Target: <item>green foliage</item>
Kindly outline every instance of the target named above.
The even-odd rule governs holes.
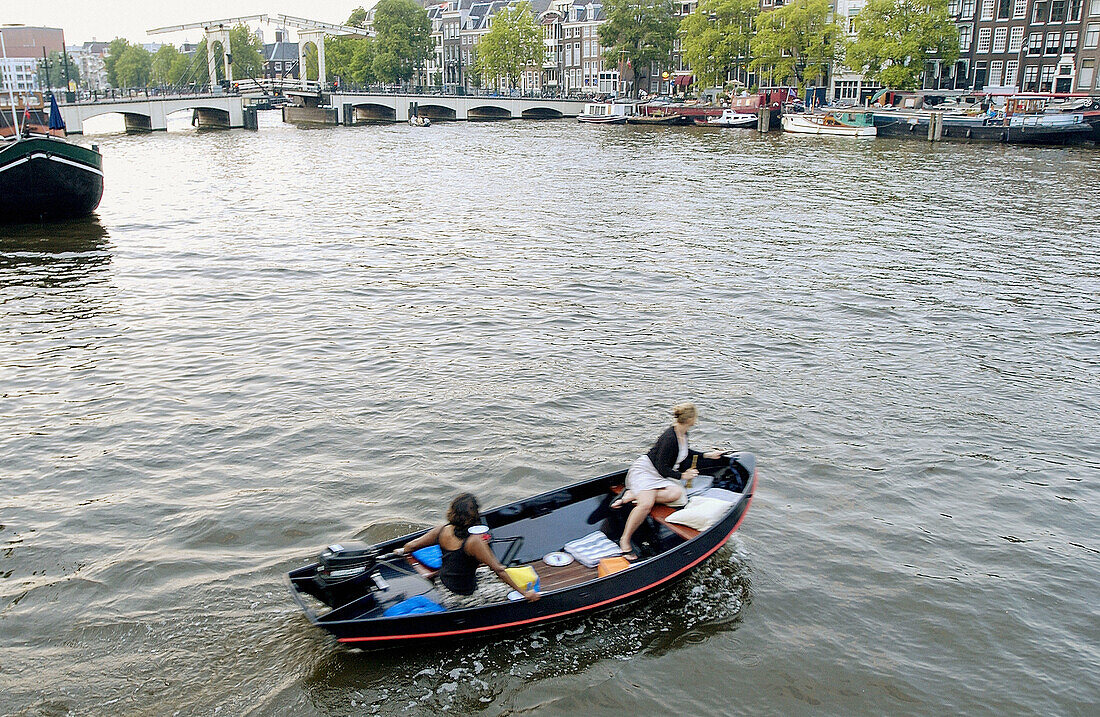
[[[304,76],[300,67],[300,77],[310,81],[317,81],[319,77],[319,55],[318,50],[315,44],[311,42],[305,46],[305,49],[303,54],[305,63]]]
[[[130,45],[122,54],[115,65],[115,71],[120,87],[145,87],[149,85],[152,69],[152,54],[139,45]]]
[[[171,70],[173,65],[180,56],[178,51],[172,44],[166,44],[161,46],[157,52],[153,55],[152,62],[152,78],[155,83],[163,85],[171,83]]]
[[[168,83],[172,85],[186,85],[194,82],[198,84],[206,84],[208,70],[206,62],[205,44],[203,42],[193,55],[177,53],[170,64],[168,72]],[[156,71],[156,57],[154,57],[154,74]]]
[[[120,87],[116,67],[118,61],[130,45],[128,41],[122,38],[115,38],[109,45],[107,54],[104,58],[104,64],[107,75],[108,83],[113,87]]]
[[[545,52],[541,32],[534,19],[530,4],[525,0],[502,9],[493,16],[491,28],[481,39],[478,45],[476,67],[479,74],[490,80],[506,79],[513,88],[517,86],[522,72],[527,68],[539,64]]]
[[[750,68],[771,74],[772,83],[791,83],[802,89],[808,79],[816,79],[825,76],[834,60],[842,58],[846,41],[843,30],[832,14],[829,0],[791,0],[786,6],[760,14],[757,19],[757,34],[751,43],[752,59]]]
[[[79,69],[67,52],[64,59],[68,66],[68,77],[66,77],[65,67],[62,63],[62,57],[60,51],[54,51],[49,53],[45,64],[40,60],[37,74],[39,83],[50,88],[67,88],[67,79],[79,84],[80,80]]]
[[[263,75],[263,64],[262,45],[257,37],[245,25],[238,25],[230,30],[230,52],[232,60],[232,74],[235,79],[257,78]]]
[[[645,76],[651,64],[656,63],[658,67],[667,66],[678,27],[677,21],[673,14],[671,0],[606,0],[604,6],[607,19],[598,29],[600,44],[607,48],[605,56],[610,63],[618,65],[621,59],[626,60],[638,75]],[[640,83],[636,83],[635,92],[640,88]]]
[[[366,28],[367,12],[361,5],[353,10],[348,19],[344,24],[351,27]]]
[[[759,11],[758,0],[701,0],[695,11],[683,19],[680,24],[683,54],[694,72],[697,83],[705,78],[717,86],[731,71],[746,68],[750,55],[750,43],[753,33],[753,22]]]
[[[918,87],[928,59],[939,58],[949,65],[957,59],[959,52],[958,31],[948,9],[948,0],[870,0],[856,19],[857,39],[847,48],[847,63],[851,68],[888,87],[904,90]]]
[[[380,0],[374,8],[374,27],[376,34],[372,65],[373,73],[381,82],[395,82],[409,80],[416,70],[433,51],[430,22],[426,10],[412,0]]]
[[[349,37],[337,37],[327,39],[325,44],[326,56],[326,71],[329,78],[340,77],[343,81],[361,84],[368,84],[375,81],[373,72],[374,44],[369,38]]]

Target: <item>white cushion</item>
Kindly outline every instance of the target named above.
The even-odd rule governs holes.
[[[727,501],[701,496],[693,496],[689,501],[686,507],[672,513],[666,518],[666,522],[680,524],[701,531],[706,530],[723,517],[733,504]]]
[[[584,537],[565,544],[563,549],[587,567],[595,567],[602,558],[620,555],[622,550],[602,532],[598,530]]]

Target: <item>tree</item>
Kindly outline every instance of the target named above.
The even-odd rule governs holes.
[[[344,24],[351,27],[365,28],[368,15],[363,6],[359,6],[353,10],[348,19]]]
[[[151,78],[152,64],[152,54],[139,45],[130,45],[120,56],[115,66],[116,76],[121,87],[147,87]]]
[[[516,4],[507,6],[496,13],[492,19],[491,29],[483,36],[478,44],[476,67],[479,73],[492,80],[507,79],[511,88],[515,88],[519,83],[522,72],[529,67],[540,63],[545,51],[541,32],[535,21],[529,2],[524,0]]]
[[[683,55],[695,73],[697,83],[703,78],[714,78],[714,85],[719,85],[720,78],[728,77],[732,72],[744,69],[748,64],[750,42],[753,32],[753,22],[759,11],[758,0],[701,0],[696,10],[682,20],[680,24]]]
[[[177,86],[187,85],[193,82],[204,85],[208,80],[208,68],[206,62],[205,39],[196,49],[192,55],[177,53],[170,65],[168,72],[168,83]],[[154,56],[154,69],[156,60]]]
[[[373,71],[374,45],[370,38],[344,36],[346,37],[335,37],[326,41],[326,69],[329,76],[342,78],[341,80],[362,85],[369,84],[375,80]],[[366,27],[367,13],[363,7],[357,7],[344,24],[351,27]]]
[[[380,0],[374,8],[374,27],[376,34],[374,45],[373,73],[380,81],[389,82],[407,81],[434,50],[431,35],[431,25],[426,11],[413,0]]]
[[[64,57],[65,62],[68,66],[68,75],[62,61],[62,57],[60,51],[54,51],[49,53],[44,67],[42,61],[39,61],[38,76],[39,83],[48,88],[60,88],[67,87],[67,82],[72,81],[79,84],[80,80],[79,69],[67,52]]]
[[[238,25],[229,30],[232,73],[235,80],[258,77],[263,75],[264,65],[262,51],[262,45],[257,37],[244,25]]]
[[[104,58],[104,64],[107,75],[108,83],[113,87],[120,87],[118,79],[116,67],[118,61],[130,45],[128,41],[122,38],[115,38],[109,45],[107,54]]]
[[[647,77],[651,65],[656,63],[659,67],[669,62],[678,24],[673,14],[671,0],[607,0],[604,5],[607,19],[598,29],[600,44],[606,48],[605,56],[608,61],[617,65],[622,61],[628,61],[636,74]],[[635,95],[641,86],[640,82],[635,84]]]
[[[834,61],[843,56],[845,41],[843,30],[831,13],[829,0],[792,0],[785,6],[757,16],[757,33],[751,44],[752,57],[751,69],[771,72],[773,81],[794,83],[801,90],[808,79],[818,80],[826,75]]]
[[[166,44],[161,46],[153,56],[152,61],[152,78],[155,83],[163,85],[172,83],[171,74],[172,66],[180,56],[178,51],[174,45]]]
[[[857,38],[848,48],[846,58],[848,66],[885,86],[901,90],[914,89],[920,84],[926,63],[929,59],[938,58],[949,66],[957,59],[959,52],[958,30],[948,9],[948,0],[870,0],[856,19]]]

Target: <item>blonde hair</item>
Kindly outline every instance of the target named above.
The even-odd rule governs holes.
[[[684,402],[674,406],[672,412],[677,422],[682,424],[697,419],[697,410],[694,404],[689,402]]]

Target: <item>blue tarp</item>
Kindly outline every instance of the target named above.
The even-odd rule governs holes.
[[[384,617],[432,613],[445,612],[445,608],[422,595],[410,598],[394,605],[383,612]]]

